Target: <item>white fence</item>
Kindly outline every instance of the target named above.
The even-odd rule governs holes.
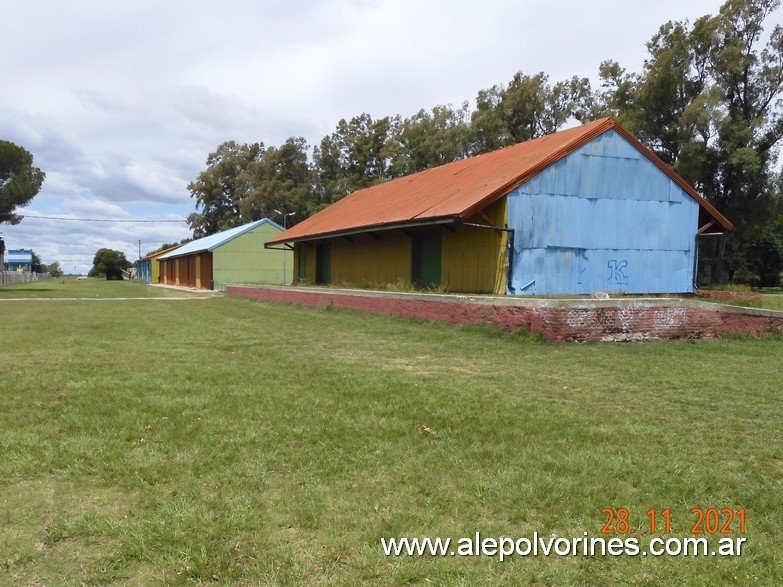
[[[0,271],[0,286],[41,281],[46,281],[51,279],[51,275],[47,273],[46,274],[32,273],[25,271]]]

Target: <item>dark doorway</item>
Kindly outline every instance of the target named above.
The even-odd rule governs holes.
[[[297,246],[297,278],[298,282],[302,283],[306,282],[306,267],[307,245],[303,243],[298,245]]]
[[[315,278],[316,284],[329,284],[331,281],[331,247],[329,242],[321,242],[316,245],[316,265]]]
[[[441,285],[441,232],[439,228],[413,233],[412,238],[411,261],[411,280],[413,285],[424,288],[437,287]]]

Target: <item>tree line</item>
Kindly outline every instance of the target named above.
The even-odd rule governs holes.
[[[290,221],[298,222],[352,192],[405,175],[552,133],[574,120],[582,123],[612,115],[735,223],[735,230],[726,238],[706,239],[702,255],[712,264],[712,273],[720,278],[765,285],[776,284],[783,265],[783,177],[778,166],[777,152],[783,135],[783,30],[779,25],[765,33],[764,25],[782,0],[727,0],[716,15],[708,15],[693,21],[666,22],[646,44],[648,55],[640,73],[627,72],[617,61],[605,60],[599,67],[600,86],[594,89],[586,77],[552,82],[544,71],[531,75],[519,72],[507,83],[478,91],[472,109],[467,101],[460,106],[440,105],[404,118],[399,115],[374,118],[366,113],[339,122],[333,132],[311,147],[303,137],[291,137],[279,146],[225,142],[207,157],[206,167],[188,187],[197,207],[187,220],[197,238],[265,217],[280,220],[282,215],[293,213]]]

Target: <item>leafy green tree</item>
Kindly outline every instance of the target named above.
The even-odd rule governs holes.
[[[576,77],[550,85],[547,74],[543,72],[530,76],[518,71],[507,86],[502,85],[479,91],[476,101],[477,107],[472,116],[474,154],[483,153],[555,132],[579,112],[580,105],[591,95],[589,80]]]
[[[54,262],[50,264],[46,267],[46,271],[53,277],[60,277],[62,274],[60,263],[58,261],[54,261]]]
[[[240,202],[245,198],[248,184],[243,177],[251,164],[261,159],[264,153],[264,143],[240,144],[233,141],[227,141],[218,146],[217,150],[209,155],[206,162],[208,168],[199,174],[198,178],[187,186],[196,202],[196,212],[190,214],[187,220],[193,232],[194,238],[199,238],[226,230],[242,223]]]
[[[187,218],[194,233],[194,238],[199,238],[249,222],[277,215],[276,210],[295,213],[293,220],[300,220],[306,217],[316,208],[314,193],[314,173],[309,161],[307,144],[303,138],[291,137],[280,147],[265,147],[263,143],[239,144],[232,141],[221,144],[216,151],[209,156],[206,169],[188,187],[197,202],[197,211]]]
[[[45,273],[47,270],[46,265],[43,264],[40,256],[34,251],[32,251],[32,265],[31,270],[35,273]]]
[[[40,190],[45,178],[44,172],[33,166],[33,156],[25,149],[8,141],[0,140],[0,223],[18,224],[22,220],[21,216],[13,213],[16,208],[27,205]]]
[[[391,134],[387,142],[386,150],[390,159],[388,174],[392,177],[399,177],[462,159],[470,155],[471,142],[470,116],[468,103],[464,102],[460,109],[454,109],[451,105],[434,107],[431,111],[421,110],[412,117],[402,120],[398,117],[392,120]]]
[[[340,120],[335,131],[322,139],[321,144],[314,149],[314,163],[318,187],[315,191],[318,208],[328,205],[351,192],[377,184],[392,178],[389,168],[390,163],[387,149],[392,127],[392,120],[388,117],[375,120],[368,114],[363,114],[348,121]]]
[[[250,222],[264,218],[279,216],[276,210],[287,214],[294,211],[287,224],[289,225],[310,215],[314,204],[314,174],[308,158],[308,147],[305,139],[292,137],[279,147],[270,147],[265,150],[260,158],[251,162],[240,179],[244,196],[239,202],[238,206],[242,222]]]
[[[122,280],[123,276],[122,272],[128,269],[132,264],[127,259],[123,253],[119,251],[105,248],[96,251],[93,262],[93,266],[88,275],[91,277],[99,277],[104,276],[108,280]]]

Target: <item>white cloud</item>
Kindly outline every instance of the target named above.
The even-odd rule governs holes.
[[[96,199],[79,196],[79,197],[66,200],[63,206],[76,218],[80,217],[101,218],[130,219],[130,214],[117,205],[104,202]]]

